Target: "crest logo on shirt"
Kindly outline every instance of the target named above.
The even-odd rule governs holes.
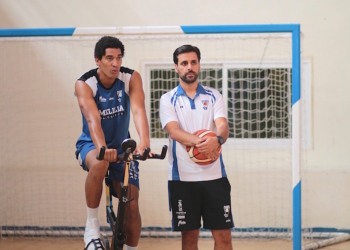
[[[209,102],[208,100],[202,100],[203,109],[206,110],[207,110]]]
[[[118,101],[121,102],[122,94],[122,90],[118,90],[117,93]]]
[[[105,98],[101,96],[99,98],[100,102],[106,102],[106,98]]]

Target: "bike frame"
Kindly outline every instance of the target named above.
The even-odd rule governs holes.
[[[136,160],[141,160],[143,161],[147,159],[164,159],[167,151],[167,147],[165,144],[162,149],[161,155],[155,154],[150,158],[149,157],[150,148],[145,149],[143,155],[134,155],[133,152],[136,147],[136,142],[131,139],[127,139],[123,141],[122,146],[124,153],[118,156],[118,160],[124,160],[124,181],[121,187],[120,194],[117,195],[119,200],[118,207],[117,215],[116,217],[113,208],[112,198],[110,185],[114,185],[113,182],[109,185],[107,182],[109,171],[108,169],[107,173],[105,177],[106,203],[106,213],[107,221],[110,225],[113,233],[112,241],[110,247],[108,238],[106,236],[102,235],[106,250],[122,250],[127,238],[125,231],[125,214],[127,203],[131,202],[133,198],[128,199],[129,174],[131,162],[135,159]],[[98,160],[103,160],[105,149],[103,146],[100,150],[100,153],[97,157]]]
[[[113,209],[112,196],[110,191],[110,187],[106,182],[106,210],[107,222],[110,224],[113,234],[111,245],[111,250],[122,250],[126,240],[125,227],[124,229],[125,213],[127,203],[133,201],[128,199],[127,194],[128,196],[129,175],[130,165],[132,160],[132,154],[129,154],[128,160],[124,162],[124,180],[120,193],[118,196],[119,201],[118,206],[117,216],[116,218]]]

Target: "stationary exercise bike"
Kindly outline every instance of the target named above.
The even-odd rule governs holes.
[[[108,239],[106,235],[101,234],[106,250],[122,250],[127,238],[125,231],[126,218],[125,213],[126,207],[129,202],[132,202],[133,198],[129,200],[127,197],[128,191],[129,177],[129,173],[131,161],[136,160],[140,160],[144,161],[147,159],[164,159],[166,155],[167,151],[167,147],[165,144],[162,149],[161,154],[153,154],[151,158],[149,155],[150,149],[148,148],[144,151],[143,155],[137,154],[133,154],[136,147],[136,142],[132,139],[127,139],[123,141],[122,146],[123,153],[117,156],[118,161],[124,161],[124,181],[121,188],[120,194],[117,195],[119,200],[118,207],[117,215],[116,217],[113,208],[111,190],[112,183],[107,180],[109,171],[108,170],[105,178],[106,192],[106,210],[107,220],[112,230],[113,234],[111,244],[110,244]],[[104,160],[105,147],[101,147],[99,155],[97,157],[98,160]]]

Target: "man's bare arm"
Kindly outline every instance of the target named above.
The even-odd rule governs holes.
[[[141,77],[137,71],[134,71],[130,80],[129,91],[130,95],[131,111],[132,111],[135,125],[137,131],[140,139],[140,141],[135,151],[142,154],[146,147],[150,148],[149,127],[147,118],[146,114],[145,103],[145,96],[142,85],[142,81]]]
[[[217,149],[220,145],[217,138],[215,137],[207,137],[205,141],[202,143],[196,145],[198,148],[199,152],[203,153],[204,154],[209,158],[213,160],[216,160],[220,155],[217,150]],[[224,141],[226,141],[228,137],[229,133],[229,127],[226,118],[222,117],[215,119],[215,125],[217,129],[217,135],[223,137]]]
[[[90,87],[83,81],[78,80],[75,84],[75,92],[77,96],[79,106],[88,124],[89,129],[92,140],[94,144],[98,150],[103,146],[107,148],[103,131],[101,125],[101,117],[95,102],[93,98],[93,93]],[[113,150],[106,150],[105,155],[105,160],[110,161],[115,161],[117,153],[115,149]]]
[[[222,137],[224,139],[225,143],[229,135],[229,126],[226,118],[222,117],[218,117],[214,122],[217,129],[217,135]]]
[[[168,123],[167,123],[165,127],[165,130],[168,131],[170,138],[186,146],[193,146],[202,142],[206,140],[205,139],[197,137],[197,136],[187,132],[181,129],[178,123],[178,122],[173,121]]]

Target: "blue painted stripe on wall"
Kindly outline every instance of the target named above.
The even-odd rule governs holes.
[[[20,29],[0,29],[0,37],[26,37],[45,36],[72,36],[76,28],[22,28]]]
[[[301,250],[301,181],[294,187],[293,192],[293,250]]]

